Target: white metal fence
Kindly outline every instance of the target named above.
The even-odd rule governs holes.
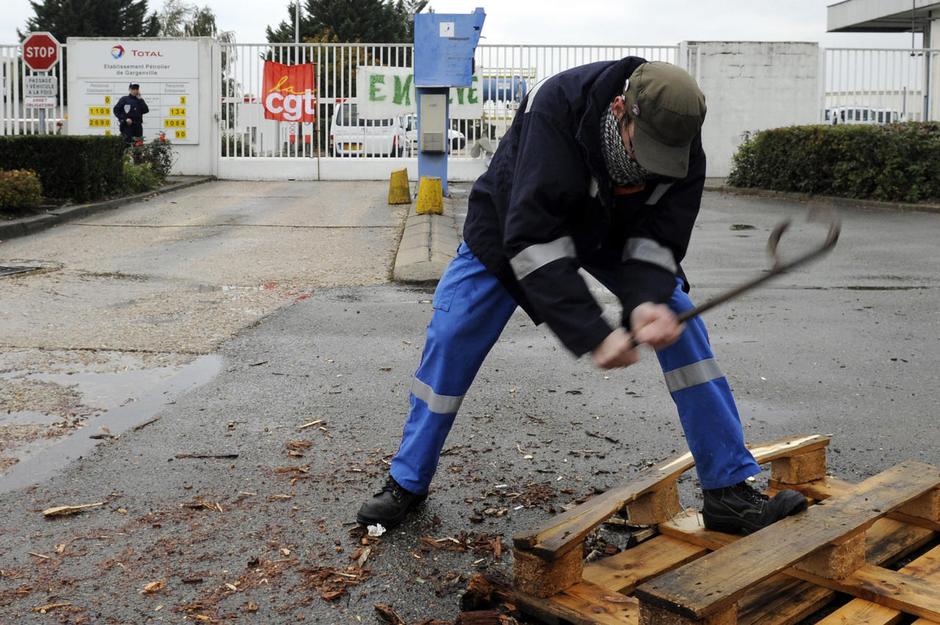
[[[41,121],[44,117],[45,133],[63,132],[66,115],[65,99],[66,75],[65,67],[67,50],[65,45],[60,46],[60,61],[48,72],[32,72],[21,60],[21,45],[0,45],[0,80],[2,95],[2,107],[0,113],[0,135],[37,134],[41,131]],[[23,97],[23,89],[26,76],[53,74],[58,84],[57,106],[52,109],[42,109],[25,107]]]
[[[314,158],[392,157],[414,155],[416,140],[414,117],[415,101],[410,94],[403,98],[401,109],[385,118],[358,114],[365,95],[359,93],[358,75],[366,68],[413,68],[413,46],[409,44],[225,44],[221,53],[222,111],[220,117],[220,157],[239,159],[261,157]],[[578,46],[484,45],[477,48],[475,59],[476,87],[466,96],[480,105],[474,114],[452,115],[449,143],[452,157],[469,157],[481,142],[493,146],[506,131],[520,101],[537,82],[560,71],[586,63],[618,59],[628,55],[679,63],[679,46]],[[313,62],[317,89],[316,123],[291,123],[265,119],[262,102],[264,60],[289,64]],[[358,132],[376,137],[372,140],[356,140],[349,125],[359,126]],[[395,86],[409,88],[409,79]]]
[[[357,81],[364,68],[387,68],[401,72],[413,67],[413,46],[409,44],[222,44],[214,80],[220,82],[218,103],[210,108],[219,126],[217,153],[223,159],[252,159],[257,157],[342,159],[414,155],[414,98],[408,93],[400,110],[387,118],[354,114],[351,107],[363,100]],[[507,130],[520,101],[535,84],[553,74],[582,64],[632,55],[675,63],[698,75],[696,46],[609,46],[483,45],[476,50],[475,112],[452,115],[449,140],[452,157],[472,157],[484,144],[491,148]],[[875,49],[841,48],[821,50],[820,123],[877,123],[940,119],[940,49]],[[262,103],[264,60],[288,64],[314,63],[317,94],[315,123],[305,124],[265,120]],[[40,133],[40,110],[24,107],[23,87],[26,76],[34,73],[22,63],[20,45],[0,45],[0,86],[2,90],[0,135]],[[67,132],[66,82],[67,46],[61,46],[61,60],[51,72],[58,79],[58,106],[46,111],[45,133]],[[338,115],[385,139],[350,150],[355,142],[337,136],[334,117]]]
[[[940,86],[940,49],[873,49],[843,48],[839,49],[826,49],[822,52],[825,92],[821,121],[832,124],[878,124],[902,121],[938,120],[938,103],[936,97],[931,98],[931,91],[937,93]]]

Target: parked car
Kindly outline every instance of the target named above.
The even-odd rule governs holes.
[[[413,113],[405,116],[405,123],[404,121],[407,151],[410,156],[417,155],[418,150],[417,131],[417,115]],[[463,133],[452,128],[448,128],[448,135],[450,150],[458,150],[463,148],[466,144],[466,137]]]
[[[825,121],[830,124],[834,125],[841,124],[878,124],[897,123],[900,118],[899,112],[895,110],[885,109],[877,109],[865,106],[840,106],[825,110]]]
[[[334,110],[330,130],[330,154],[336,156],[403,156],[406,141],[403,117],[399,116],[385,118],[367,119],[360,116],[356,102],[345,102],[337,105]]]

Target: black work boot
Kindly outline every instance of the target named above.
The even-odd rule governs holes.
[[[771,498],[757,491],[744,481],[734,486],[704,491],[704,499],[703,516],[706,529],[735,534],[749,534],[770,525],[779,520],[802,511],[807,507],[806,500],[802,494],[793,490],[783,490]]]
[[[414,494],[404,489],[389,475],[382,490],[362,505],[357,515],[357,522],[366,525],[380,524],[387,528],[393,528],[402,522],[410,510],[426,499],[428,493]]]

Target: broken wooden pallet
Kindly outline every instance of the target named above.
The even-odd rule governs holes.
[[[583,625],[720,625],[731,624],[790,625],[810,616],[842,593],[857,597],[840,609],[850,620],[827,619],[826,623],[870,622],[854,619],[852,615],[875,613],[883,624],[895,623],[903,614],[922,618],[917,625],[940,625],[940,546],[929,551],[897,571],[883,567],[936,542],[940,524],[940,468],[908,461],[855,485],[826,476],[826,436],[800,436],[750,448],[758,463],[772,463],[771,489],[790,488],[801,490],[812,504],[808,510],[745,538],[705,530],[697,512],[683,512],[678,498],[677,479],[694,464],[689,453],[651,468],[630,483],[606,492],[554,518],[540,528],[514,536],[514,582],[517,606],[547,622]],[[657,526],[660,535],[611,557],[584,564],[582,543],[604,520],[626,508],[632,523]]]

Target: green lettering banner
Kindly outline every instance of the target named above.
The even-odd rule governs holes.
[[[416,105],[413,72],[412,68],[373,66],[358,66],[356,80],[358,109],[359,115],[364,118],[382,118],[416,112]],[[482,101],[479,78],[474,74],[470,87],[451,88],[449,110],[451,119],[479,119],[482,115]]]

